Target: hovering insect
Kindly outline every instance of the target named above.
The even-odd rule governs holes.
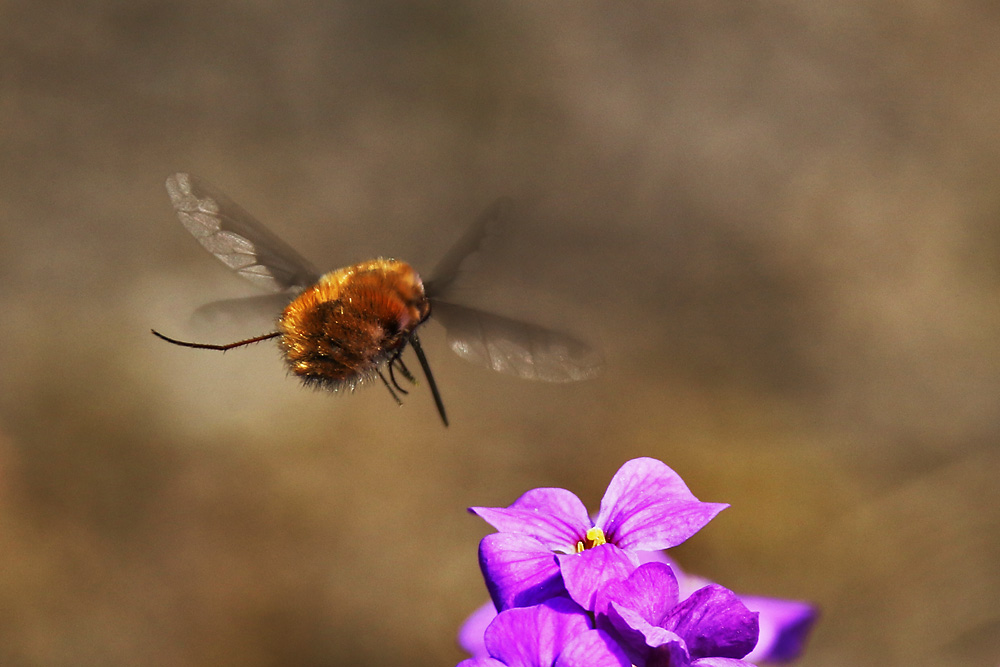
[[[355,387],[378,376],[397,404],[402,404],[399,394],[409,393],[396,380],[396,371],[411,383],[417,382],[401,358],[407,345],[412,347],[426,377],[442,422],[448,426],[445,408],[416,331],[432,315],[445,326],[451,350],[467,361],[521,378],[553,382],[579,381],[596,376],[602,367],[601,356],[590,347],[566,334],[442,300],[468,255],[477,250],[487,230],[501,218],[507,204],[502,200],[493,205],[444,257],[426,284],[409,264],[393,259],[378,258],[322,274],[309,262],[221,192],[191,174],[177,173],[168,178],[165,185],[180,222],[204,247],[235,272],[271,294],[282,311],[277,320],[277,330],[227,344],[194,343],[173,339],[153,330],[153,334],[170,343],[186,347],[223,351],[278,337],[289,369],[307,384],[335,391]],[[257,296],[208,304],[228,309],[261,300]]]

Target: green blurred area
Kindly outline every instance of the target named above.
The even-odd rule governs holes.
[[[600,3],[14,2],[0,9],[0,665],[441,665],[461,660],[453,636],[464,616],[486,599],[475,556],[485,525],[464,511],[468,505],[506,505],[532,486],[570,487],[594,510],[612,473],[628,458],[653,455],[676,469],[700,498],[733,506],[674,554],[686,568],[741,592],[815,600],[824,613],[801,665],[995,665],[1000,655],[1000,345],[999,125],[1000,11],[989,3]],[[303,389],[284,373],[277,348],[267,344],[222,355],[171,347],[149,336],[151,326],[180,336],[192,310],[208,301],[254,293],[198,247],[175,219],[162,183],[174,171],[190,171],[216,184],[319,266],[333,268],[384,254],[428,269],[488,204],[503,194],[516,202],[512,225],[466,275],[466,303],[569,331],[601,347],[609,363],[600,381],[558,386],[528,384],[465,364],[449,352],[440,328],[431,323],[422,337],[453,424],[444,430],[423,384],[398,409],[380,386],[337,397]]]

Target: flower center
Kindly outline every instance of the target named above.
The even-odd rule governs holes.
[[[606,543],[607,541],[602,529],[597,527],[593,527],[588,530],[585,536],[584,540],[578,542],[576,546],[576,552],[579,553],[583,551]]]

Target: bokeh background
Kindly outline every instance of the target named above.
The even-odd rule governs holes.
[[[674,554],[686,568],[743,592],[816,601],[824,614],[800,665],[992,665],[1000,661],[1000,225],[1000,9],[986,1],[577,3],[117,1],[13,0],[0,10],[0,665],[448,665],[461,659],[453,635],[465,615],[485,600],[475,549],[487,526],[464,511],[468,505],[507,504],[532,486],[570,487],[593,509],[618,465],[635,456],[655,456],[675,468],[700,498],[733,506]],[[511,222],[463,278],[464,302],[569,331],[603,349],[608,365],[601,380],[561,386],[528,384],[465,364],[448,351],[441,328],[429,323],[422,337],[454,424],[444,430],[423,385],[398,409],[380,386],[341,397],[304,390],[284,370],[274,344],[221,354],[170,347],[148,334],[151,326],[181,336],[192,311],[206,301],[255,293],[204,252],[175,220],[162,183],[174,171],[190,171],[216,184],[323,268],[391,254],[428,270],[484,207],[503,194],[516,202]]]

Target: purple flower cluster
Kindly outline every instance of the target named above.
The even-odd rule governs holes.
[[[662,555],[662,550],[678,545],[702,528],[727,505],[698,501],[677,474],[660,461],[644,457],[627,462],[612,479],[594,521],[576,495],[564,489],[548,488],[530,490],[508,508],[470,508],[499,531],[482,539],[478,557],[493,603],[476,612],[461,630],[460,642],[473,656],[458,667],[720,667],[752,664],[743,660],[756,647],[763,626],[769,645],[781,649],[756,656],[762,659],[784,659],[797,654],[816,615],[811,605],[789,602],[779,609],[788,617],[776,622],[767,599],[759,600],[755,611],[727,588],[707,582],[690,591],[694,577],[686,576]]]

